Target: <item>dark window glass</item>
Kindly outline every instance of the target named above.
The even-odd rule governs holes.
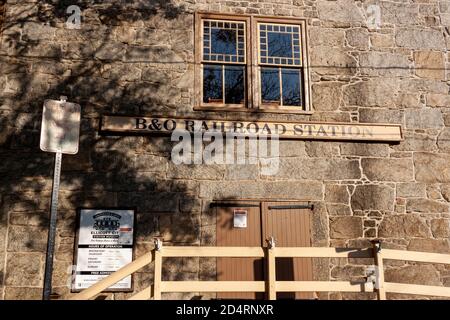
[[[243,104],[245,97],[245,86],[244,82],[245,78],[245,72],[243,66],[225,66],[225,103],[236,104]]]
[[[211,34],[212,49],[212,53],[218,54],[237,55],[237,39],[236,30],[218,29],[212,29]]]
[[[288,33],[280,33],[268,32],[268,52],[269,56],[274,57],[292,57],[292,35]]]
[[[262,102],[265,103],[275,103],[273,102],[280,103],[280,88],[279,69],[275,68],[261,68],[261,84]]]
[[[301,81],[300,76],[300,71],[297,69],[282,69],[282,79],[283,105],[290,106],[302,106],[302,96],[300,86]]]
[[[204,65],[203,78],[203,100],[205,103],[218,102],[223,103],[222,67],[213,65]]]
[[[300,59],[291,60],[294,58],[300,58],[300,37],[299,28],[286,25],[278,26],[280,25],[272,25],[259,24],[259,35],[261,63],[275,64],[280,65],[292,65],[301,66],[301,62]],[[264,57],[264,62],[262,62]]]

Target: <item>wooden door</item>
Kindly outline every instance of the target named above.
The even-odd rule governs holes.
[[[252,203],[216,204],[217,226],[216,240],[217,246],[237,246],[260,247],[262,239],[261,232],[261,219],[260,202]],[[263,258],[217,258],[217,281],[264,281]],[[218,293],[217,297],[220,299],[264,299],[264,293],[246,293],[230,292],[228,293]],[[236,227],[234,218],[235,214],[247,214],[247,223],[246,227]]]
[[[310,227],[311,209],[301,205],[297,202],[266,202],[262,204],[262,219],[263,237],[267,239],[273,236],[276,242],[276,247],[311,247],[311,242]],[[276,275],[277,281],[313,281],[312,258],[277,258],[276,265]],[[277,299],[310,299],[314,298],[313,293],[308,292],[298,293],[277,293]],[[267,248],[267,241],[262,244]]]
[[[277,247],[311,247],[310,230],[311,209],[296,202],[241,202],[237,203],[216,203],[215,207],[217,219],[216,232],[216,246],[240,246],[267,247],[267,241],[272,235],[275,239]],[[265,281],[265,260],[257,258],[217,258],[217,281]],[[312,258],[277,258],[276,265],[276,276],[278,281],[313,281]],[[222,299],[264,299],[264,293],[245,293],[231,292],[229,293],[218,293],[217,298]],[[277,299],[314,299],[313,293],[277,293]],[[234,214],[246,212],[247,218],[247,224],[245,228],[235,226]]]

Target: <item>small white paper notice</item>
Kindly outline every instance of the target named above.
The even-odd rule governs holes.
[[[235,209],[234,212],[234,227],[237,228],[247,228],[247,210],[237,209]]]

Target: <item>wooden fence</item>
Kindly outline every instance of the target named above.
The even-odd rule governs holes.
[[[433,286],[385,282],[383,261],[387,259],[442,264],[450,264],[450,254],[443,254],[381,249],[379,243],[375,243],[373,248],[361,249],[314,247],[276,247],[272,244],[269,248],[253,247],[214,247],[168,246],[163,248],[161,242],[157,241],[155,249],[129,264],[85,290],[73,296],[70,300],[84,300],[91,299],[114,284],[149,264],[154,262],[154,283],[133,296],[128,300],[160,300],[162,292],[265,292],[268,300],[275,300],[277,292],[376,292],[379,300],[385,300],[387,292],[394,293],[450,297],[450,287]],[[267,265],[267,274],[266,281],[162,281],[162,260],[167,257],[246,257],[265,258]],[[276,281],[276,258],[289,258],[374,258],[375,267],[373,275],[368,277],[366,282],[336,281]]]

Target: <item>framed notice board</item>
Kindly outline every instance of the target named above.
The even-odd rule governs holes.
[[[77,208],[77,229],[74,254],[74,263],[75,265],[72,276],[72,292],[79,292],[91,286],[107,276],[133,261],[133,250],[135,239],[136,208],[121,208]],[[129,292],[133,291],[133,277],[130,275],[104,291],[111,292]]]

